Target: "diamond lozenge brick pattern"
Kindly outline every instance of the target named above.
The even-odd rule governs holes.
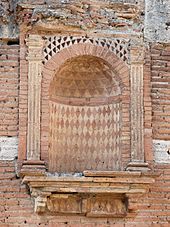
[[[121,123],[120,110],[121,106],[120,103],[98,106],[72,106],[56,103],[51,101],[50,104],[50,166],[53,171],[64,172],[80,172],[86,169],[95,170],[115,170],[119,169],[120,163],[120,137],[121,129],[120,125]]]

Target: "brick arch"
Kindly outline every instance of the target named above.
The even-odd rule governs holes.
[[[107,62],[112,68],[117,77],[120,81],[120,85],[122,89],[122,107],[125,111],[122,113],[124,121],[130,121],[129,112],[130,99],[129,84],[129,69],[125,62],[120,59],[112,52],[106,48],[100,46],[96,46],[91,44],[75,44],[71,46],[62,50],[51,58],[44,66],[42,74],[42,92],[41,109],[42,113],[41,122],[41,158],[48,161],[48,147],[49,125],[49,91],[50,83],[53,79],[56,73],[65,61],[71,58],[83,55],[89,55],[100,58]],[[125,148],[123,144],[122,151],[124,148],[125,154],[128,148],[129,157],[130,159],[130,136],[129,134],[128,143],[128,147],[126,140]],[[129,132],[130,125],[123,133]],[[128,163],[129,160],[122,162]],[[125,155],[127,158],[128,156],[126,153]],[[124,163],[123,166],[127,166]]]
[[[58,53],[53,56],[44,66],[43,75],[43,82],[48,86],[50,85],[49,84],[52,80],[55,74],[63,63],[67,60],[71,58],[83,55],[89,55],[100,58],[107,62],[109,64],[110,64],[113,69],[115,73],[119,77],[122,82],[122,86],[125,87],[129,85],[128,81],[129,77],[129,68],[127,64],[119,58],[112,52],[105,47],[98,46],[90,44],[75,44],[71,46],[62,50]]]

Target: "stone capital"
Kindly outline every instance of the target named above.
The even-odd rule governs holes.
[[[130,51],[130,63],[133,64],[143,64],[144,62],[144,47],[142,46],[133,46]]]
[[[41,62],[43,58],[43,52],[42,54],[43,49],[44,41],[41,36],[37,35],[29,35],[27,39],[26,37],[26,44],[28,48],[28,52],[27,59],[29,61]]]

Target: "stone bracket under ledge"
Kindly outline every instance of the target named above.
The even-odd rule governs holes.
[[[154,183],[156,174],[152,172],[148,173],[124,171],[117,172],[109,171],[85,171],[83,177],[69,176],[56,176],[47,174],[43,176],[24,176],[23,181],[25,183],[29,186],[31,194],[35,200],[35,204],[34,208],[36,213],[46,213],[52,215],[62,214],[69,215],[82,215],[90,217],[125,217],[129,213],[132,208],[128,197],[142,195],[148,191],[150,184]]]

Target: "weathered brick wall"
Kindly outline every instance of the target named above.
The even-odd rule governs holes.
[[[19,78],[19,46],[17,45],[8,45],[4,44],[6,45],[0,45],[0,106],[1,110],[0,119],[0,136],[17,136],[18,134],[18,110]]]
[[[20,159],[25,159],[26,147],[26,142],[27,138],[26,134],[27,130],[27,111],[28,103],[27,99],[28,95],[28,65],[26,59],[25,60],[27,51],[26,49],[25,42],[24,44],[25,37],[24,35],[20,35],[20,57],[19,55],[20,61],[20,83],[19,102],[19,140],[20,142],[18,148],[18,156],[22,158]]]
[[[155,155],[154,157],[156,162],[163,163],[170,163],[170,155],[169,151],[170,143],[170,84],[169,86],[170,78],[170,45],[166,44],[153,44],[151,47],[151,64],[152,90],[151,94],[152,98],[152,119],[153,133],[153,137],[154,151]]]
[[[170,46],[161,44],[156,44],[152,46],[151,51],[151,58],[152,80],[152,98],[153,118],[153,135],[154,139],[159,139],[170,140],[170,83]]]
[[[43,227],[47,226],[52,227],[96,227],[94,226],[103,227],[107,227],[111,226],[116,227],[150,227],[148,226],[157,227],[168,227],[170,224],[170,189],[169,185],[170,179],[170,166],[166,165],[156,165],[155,168],[160,175],[157,179],[156,183],[150,188],[150,193],[146,195],[139,198],[134,199],[134,206],[138,206],[138,213],[133,213],[125,218],[118,218],[114,219],[108,218],[87,218],[80,216],[48,216],[38,215],[34,213],[33,208],[33,202],[27,189],[26,186],[21,183],[21,179],[17,179],[15,171],[15,161],[0,161],[0,182],[1,180],[0,189],[0,227],[36,227],[38,226]]]
[[[18,132],[18,102],[19,96],[18,98],[19,90],[19,45],[8,45],[3,43],[0,46],[0,159],[12,159],[17,156],[17,152],[18,138],[17,140]],[[10,44],[12,43],[7,43]]]
[[[149,48],[145,50],[145,54],[144,73],[144,86],[143,90],[144,94],[144,142],[145,158],[148,163],[152,163],[153,159],[152,144],[152,112],[151,93],[151,63],[150,50]]]

